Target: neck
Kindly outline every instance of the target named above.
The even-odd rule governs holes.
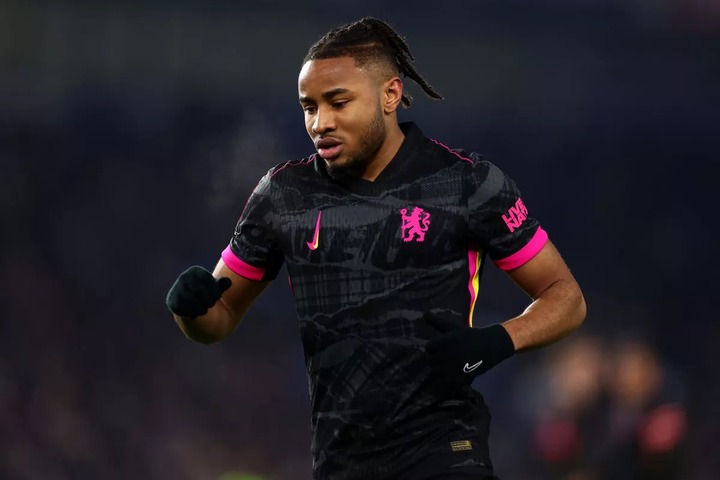
[[[376,154],[374,158],[367,167],[361,178],[370,181],[374,181],[395,156],[403,143],[405,136],[397,122],[393,121],[387,128],[385,141]]]

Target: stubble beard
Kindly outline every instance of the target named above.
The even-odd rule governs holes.
[[[386,128],[381,110],[378,108],[372,121],[360,139],[360,145],[359,150],[355,153],[350,155],[346,161],[340,165],[332,165],[326,163],[328,173],[335,181],[350,178],[361,178],[369,165],[385,141],[386,135]]]

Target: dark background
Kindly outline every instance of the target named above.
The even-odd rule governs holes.
[[[717,238],[715,163],[720,145],[720,4],[713,0],[506,0],[415,2],[288,1],[217,3],[197,0],[111,1],[0,1],[0,477],[11,479],[241,479],[243,472],[290,480],[310,478],[308,392],[292,300],[285,281],[274,282],[230,339],[209,347],[186,341],[165,308],[165,293],[177,275],[192,263],[212,267],[227,243],[247,195],[271,165],[312,153],[297,102],[297,75],[307,47],[330,28],[369,14],[388,20],[408,41],[420,73],[447,98],[439,103],[426,98],[412,81],[405,82],[416,101],[400,118],[415,120],[427,134],[449,145],[479,151],[517,181],[532,215],[540,219],[583,287],[590,311],[585,325],[564,344],[591,337],[605,354],[629,338],[650,348],[663,369],[664,399],[681,408],[686,418],[677,464],[682,479],[717,479],[720,447],[718,317],[715,305]],[[491,449],[501,478],[541,478],[529,433],[546,410],[532,392],[554,391],[539,370],[551,368],[564,343],[513,358],[477,381],[494,414]],[[529,302],[495,267],[487,268],[476,312],[478,324],[500,321],[520,312]]]

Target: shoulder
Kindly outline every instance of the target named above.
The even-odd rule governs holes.
[[[488,160],[479,152],[463,148],[451,147],[431,137],[426,137],[427,151],[430,157],[437,159],[433,164],[445,172],[452,172],[452,175],[462,178],[470,194],[479,190],[489,191],[496,191],[504,188],[507,178],[504,172],[496,165]]]
[[[268,171],[265,177],[269,182],[274,182],[286,180],[290,178],[295,178],[299,176],[304,176],[315,172],[315,165],[316,155],[314,154],[307,157],[292,160],[277,164],[270,169]]]
[[[317,174],[315,166],[316,159],[316,155],[311,155],[304,158],[292,160],[277,164],[268,170],[264,176],[259,181],[256,190],[269,191],[272,187],[280,185],[286,185],[296,183],[301,179],[315,177]]]
[[[428,138],[434,149],[444,154],[447,161],[461,166],[465,175],[484,180],[493,177],[504,176],[503,172],[494,164],[488,160],[480,153],[462,148],[453,148],[431,138]]]
[[[488,160],[480,153],[473,151],[469,151],[462,149],[452,149],[451,152],[465,160],[467,168],[466,171],[468,175],[477,185],[484,184],[490,184],[490,185],[502,183],[506,180],[506,174],[502,169],[492,162]]]
[[[430,137],[426,137],[428,149],[437,155],[442,156],[449,164],[458,164],[469,170],[487,170],[493,165],[485,159],[482,154],[462,148],[449,147],[445,143]]]
[[[513,182],[499,166],[488,160],[479,152],[463,148],[451,147],[431,137],[425,137],[428,151],[432,157],[441,158],[445,168],[462,176],[463,181],[467,182],[471,192],[475,191],[494,192],[508,188],[509,183],[512,187]]]
[[[275,189],[274,187],[278,185],[284,186],[297,181],[300,175],[310,175],[314,173],[313,162],[315,155],[303,158],[292,160],[277,164],[269,169],[258,181],[254,190],[255,195],[268,195]]]

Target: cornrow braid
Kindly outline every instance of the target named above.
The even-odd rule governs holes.
[[[435,99],[444,99],[418,72],[411,63],[415,60],[410,52],[408,44],[393,28],[384,21],[371,17],[365,17],[357,21],[341,26],[330,31],[311,46],[303,61],[343,57],[348,56],[354,58],[358,66],[364,66],[369,62],[381,60],[393,66],[398,72],[417,83],[428,96]],[[412,97],[404,93],[402,97],[402,106],[411,107]]]

